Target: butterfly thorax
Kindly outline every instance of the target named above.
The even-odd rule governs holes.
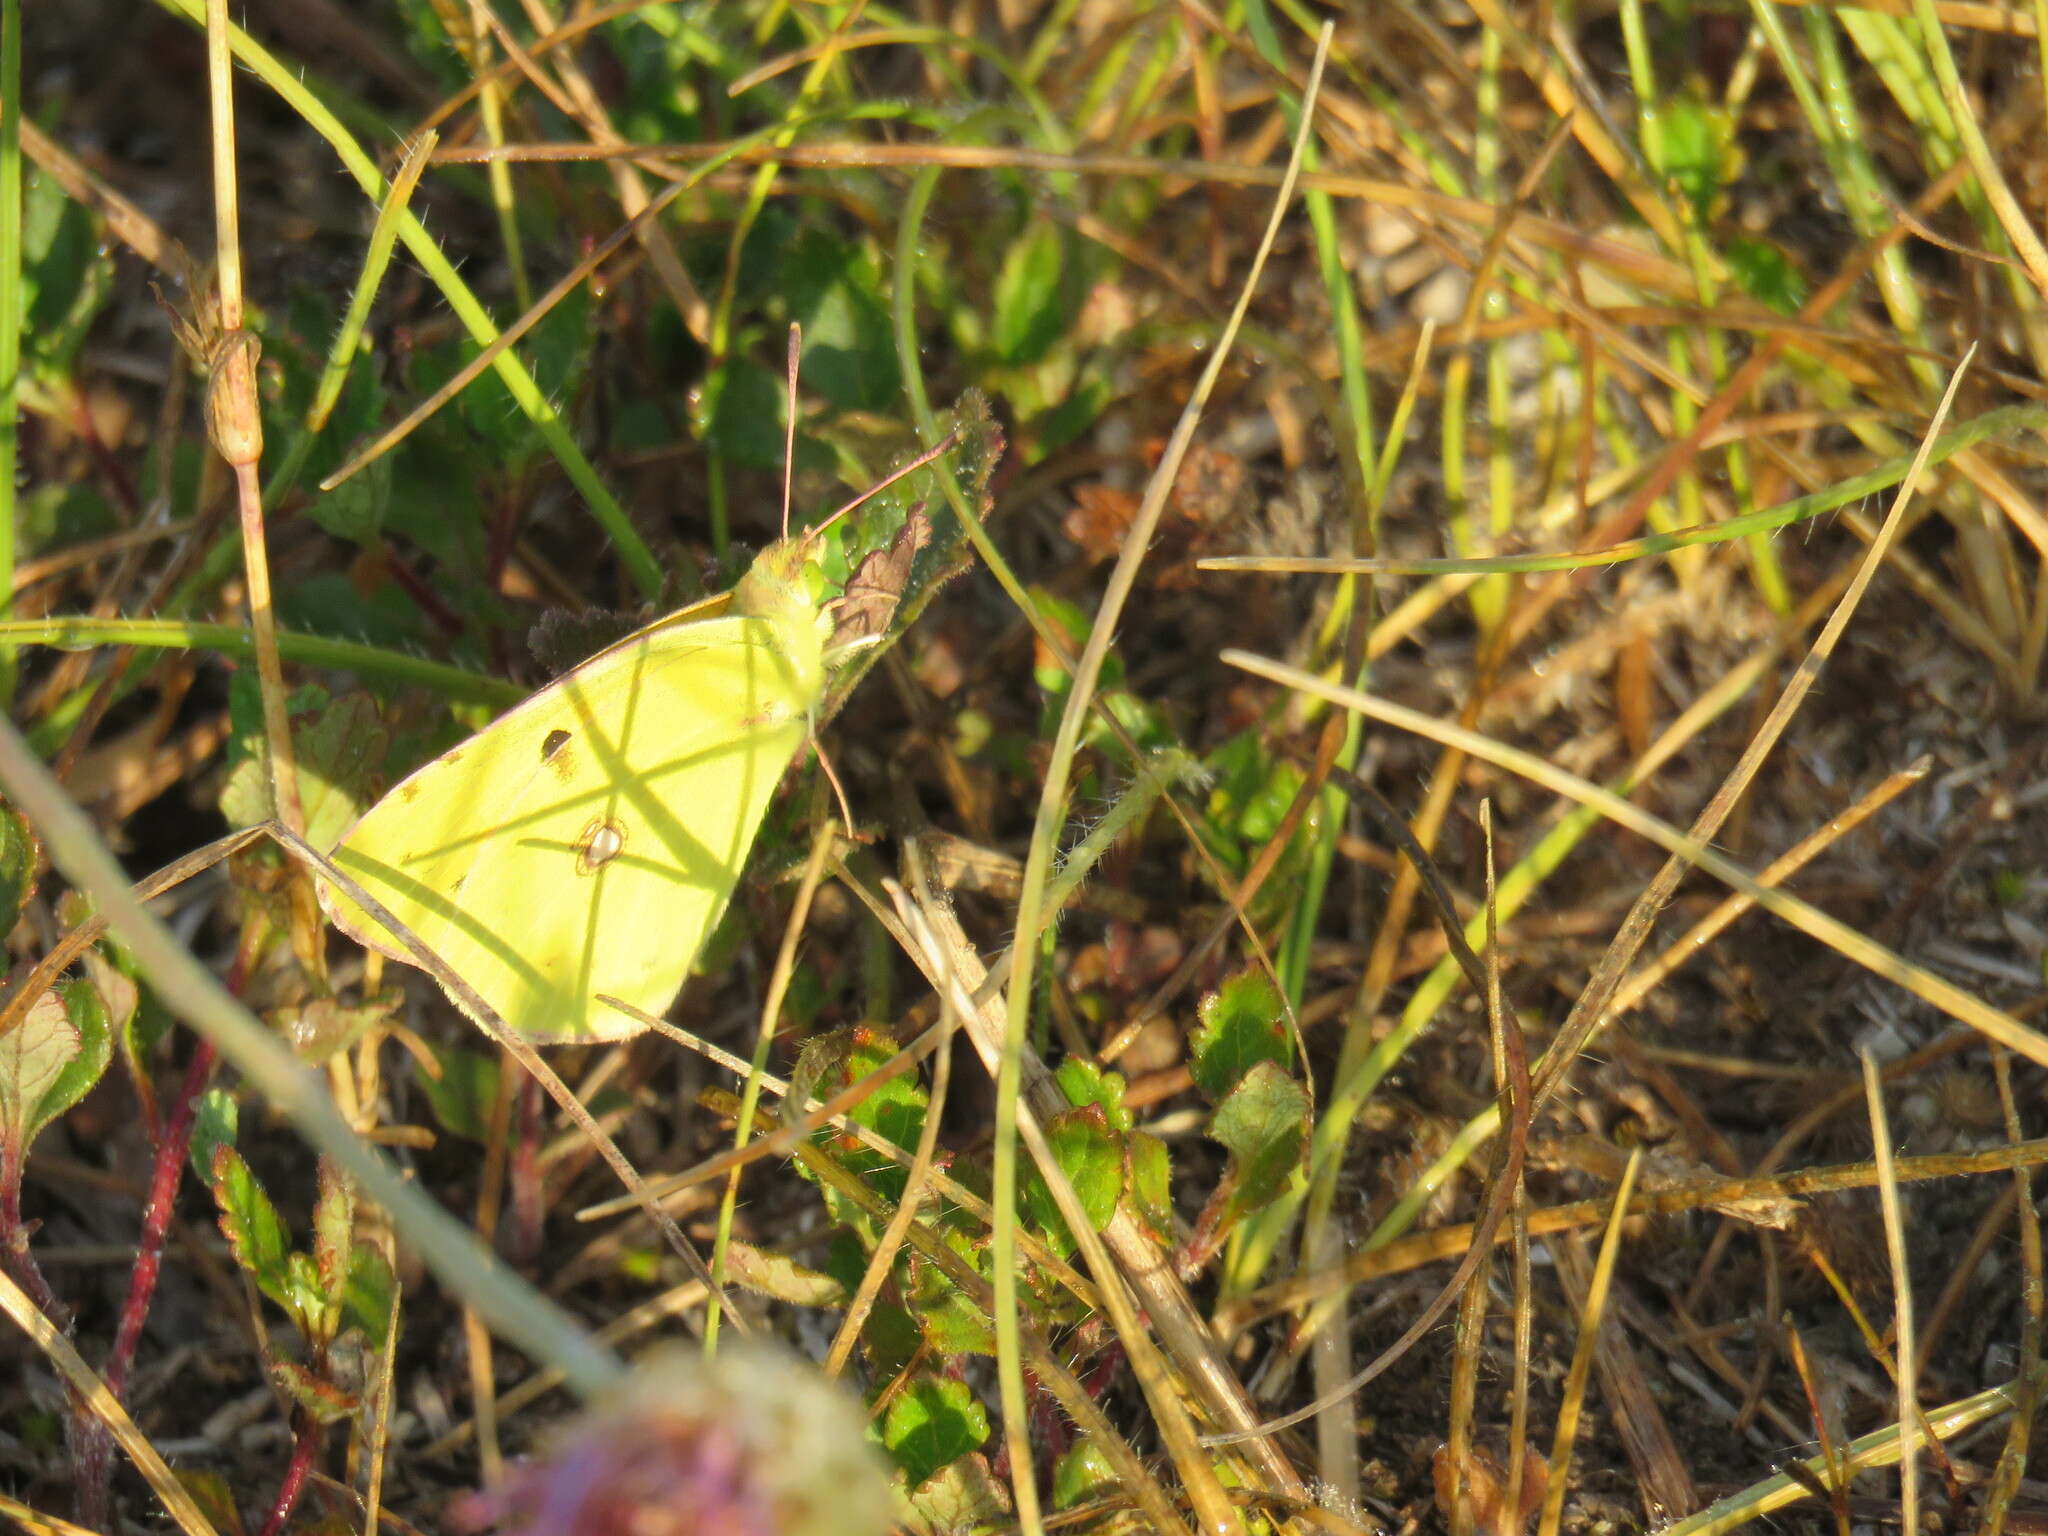
[[[807,535],[779,541],[763,551],[732,590],[731,612],[769,621],[782,637],[789,662],[798,675],[800,687],[822,690],[825,643],[830,621],[824,608],[829,585],[817,559],[819,541]]]

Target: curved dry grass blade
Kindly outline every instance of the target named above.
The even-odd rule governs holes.
[[[1581,1316],[1579,1332],[1558,1413],[1545,1501],[1537,1529],[1538,1536],[1557,1536],[1567,1487],[1567,1477],[1586,1385],[1589,1378],[1614,1266],[1619,1253],[1621,1232],[1642,1160],[1642,1147],[1633,1149],[1616,1195]]]
[[[56,1372],[110,1432],[157,1495],[167,1513],[188,1536],[217,1536],[212,1526],[177,1477],[106,1386],[56,1326],[48,1320],[2,1266],[0,1266],[0,1307],[37,1344]]]
[[[1821,1481],[1828,1472],[1827,1460],[1817,1453],[1799,1464],[1807,1475],[1804,1481],[1784,1471],[1722,1500],[1695,1515],[1664,1528],[1658,1536],[1722,1536],[1812,1495],[1808,1484]],[[1932,1436],[1947,1441],[2001,1414],[2013,1411],[2018,1395],[2016,1383],[1998,1386],[1921,1415],[1921,1422]],[[1899,1427],[1893,1425],[1859,1438],[1840,1450],[1840,1464],[1848,1477],[1895,1464],[1899,1456]]]
[[[1918,1496],[1918,1439],[1920,1415],[1917,1403],[1912,1295],[1895,1163],[1877,1063],[1867,1048],[1861,1054],[1864,1089],[1875,1153],[1875,1164],[1893,1285],[1895,1362],[1894,1373],[1900,1425],[1900,1513],[1902,1536],[1917,1536],[1919,1519]]]
[[[1332,684],[1311,674],[1233,648],[1222,653],[1227,663],[1466,752],[1582,802],[1720,880],[1781,919],[2030,1060],[2048,1066],[2048,1040],[2014,1018],[1795,897],[1764,887],[1751,874],[1712,848],[1606,790],[1490,738],[1366,693]],[[1554,1086],[1562,1064],[1547,1068],[1541,1087]],[[1556,1044],[1543,1060],[1552,1062]]]
[[[2022,1269],[2021,1296],[2024,1318],[2018,1352],[2019,1396],[2006,1440],[1983,1501],[1977,1536],[2002,1536],[2010,1506],[2025,1470],[2044,1381],[2041,1359],[2044,1305],[2043,1257],[2040,1223],[2033,1201],[2031,1176],[2027,1170],[2015,1169],[2015,1194],[2019,1216]],[[2020,1140],[2020,1123],[2007,1054],[1994,1048],[1992,1058],[2009,1145]]]

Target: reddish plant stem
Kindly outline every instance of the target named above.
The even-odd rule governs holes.
[[[259,1536],[280,1536],[284,1529],[303,1491],[308,1475],[324,1437],[322,1425],[310,1414],[302,1411],[297,1415],[298,1423],[291,1455],[276,1501]]]
[[[211,1043],[200,1038],[175,1102],[156,1142],[153,1173],[130,1282],[114,1342],[102,1374],[113,1399],[121,1401],[159,1279],[168,1229],[175,1205],[199,1101],[211,1077],[217,1056]],[[113,1448],[108,1430],[81,1405],[77,1430],[73,1435],[78,1521],[89,1529],[107,1529]]]
[[[57,1299],[31,1253],[21,1214],[20,1198],[24,1169],[23,1148],[0,1138],[0,1265],[55,1326],[68,1330],[71,1320],[68,1312]]]
[[[188,1152],[198,1104],[212,1076],[217,1054],[209,1041],[199,1039],[176,1100],[156,1145],[153,1174],[129,1288],[114,1343],[102,1373],[115,1399],[121,1400],[161,1271],[163,1252]]]

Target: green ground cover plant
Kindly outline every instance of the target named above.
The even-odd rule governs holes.
[[[2029,1462],[2042,1386],[2045,1036],[2048,250],[2040,237],[2047,12],[1967,1],[1395,5],[387,0],[232,8],[205,0],[0,1],[0,904],[10,965],[0,1014],[0,1511],[24,1530],[700,1532],[1722,1532],[1746,1523],[2025,1531],[2048,1515]]]

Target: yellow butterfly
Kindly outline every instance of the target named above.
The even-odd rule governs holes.
[[[457,973],[513,1033],[535,1044],[566,1044],[629,1037],[642,1026],[596,999],[604,993],[657,1016],[671,1005],[733,890],[770,798],[807,734],[825,685],[830,620],[821,601],[816,532],[771,546],[729,595],[666,617],[590,658],[468,740],[418,769],[357,820],[330,853],[334,863]],[[400,938],[337,888],[321,883],[321,902],[338,928],[367,947],[406,963],[419,963]]]

